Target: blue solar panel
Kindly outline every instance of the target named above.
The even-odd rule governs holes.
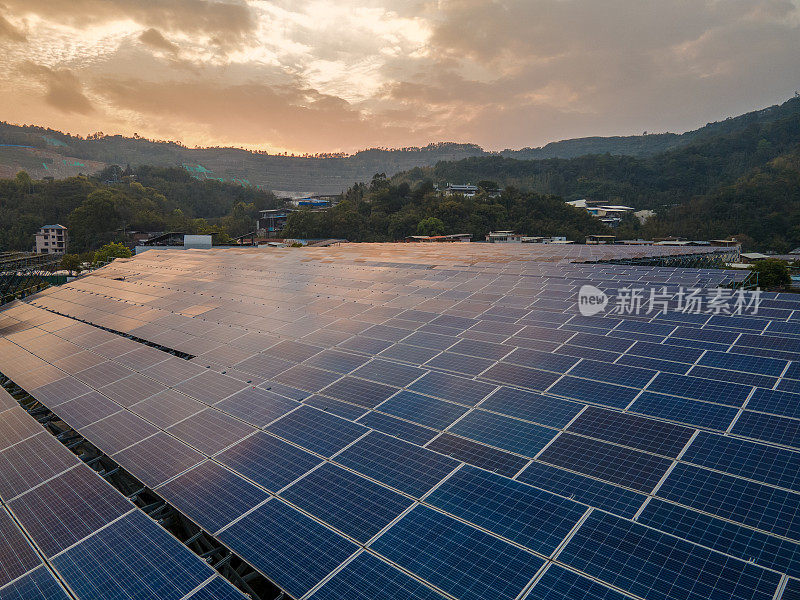
[[[536,422],[542,425],[559,428],[565,426],[581,409],[582,405],[572,402],[539,394],[506,387],[502,387],[481,403],[481,408],[519,418]]]
[[[500,599],[515,599],[544,562],[541,559],[499,539],[423,506],[417,506],[370,545],[373,549],[395,563],[430,582],[446,592],[464,600],[483,600],[488,597]]]
[[[357,550],[357,546],[329,529],[278,500],[272,499],[223,531],[218,536],[223,543],[236,548],[239,555],[256,568],[270,575],[270,579],[297,599],[301,597],[318,583]]]
[[[316,600],[374,600],[378,598],[401,598],[405,600],[442,600],[444,597],[418,581],[367,552],[362,552],[310,597]]]
[[[689,373],[692,377],[698,377],[741,384],[749,386],[757,386],[765,388],[771,388],[777,383],[778,379],[774,377],[756,374],[740,371],[731,371],[712,367],[698,366],[693,366]]]
[[[617,408],[625,408],[636,396],[639,392],[635,389],[599,382],[565,376],[548,390],[548,393],[554,394],[582,401],[605,405]]]
[[[525,596],[526,600],[625,600],[629,597],[589,579],[552,563],[535,585],[529,594]]]
[[[800,487],[800,453],[795,452],[741,439],[701,432],[694,440],[682,457],[684,461],[775,485],[793,489]]]
[[[216,577],[207,584],[187,598],[186,600],[248,600],[245,596],[224,579],[221,577]]]
[[[298,403],[273,392],[256,388],[247,388],[216,404],[217,408],[258,427],[263,427],[297,407]]]
[[[428,503],[463,519],[545,555],[552,553],[586,511],[586,507],[571,501],[537,489],[473,467],[465,466],[452,475],[426,499]]]
[[[413,502],[405,497],[366,479],[327,462],[281,492],[281,496],[310,514],[324,521],[361,542],[366,542],[410,506]]]
[[[6,584],[42,563],[39,557],[4,508],[0,508],[0,556],[0,587]]]
[[[410,383],[425,373],[424,370],[414,367],[393,362],[375,359],[367,363],[355,371],[353,375],[392,386],[402,387]]]
[[[322,395],[316,394],[305,399],[303,403],[326,412],[348,420],[356,420],[362,415],[368,412],[367,408],[331,398]]]
[[[645,495],[552,466],[534,461],[520,473],[517,479],[528,484],[569,498],[582,503],[628,518],[633,517],[646,499]]]
[[[695,431],[685,427],[592,406],[588,406],[569,427],[568,431],[662,455],[673,457],[677,456]]]
[[[211,461],[207,461],[156,489],[157,493],[207,531],[213,533],[270,497],[267,493],[233,473]]]
[[[780,376],[788,363],[786,361],[746,355],[721,352],[711,351],[705,353],[698,362],[698,364],[707,366],[772,376]]]
[[[4,600],[69,600],[69,597],[63,588],[54,578],[45,566],[40,566],[31,572],[16,580],[0,590],[0,597]]]
[[[135,510],[52,559],[52,563],[72,590],[83,600],[179,600],[212,576],[214,572],[205,562],[183,546],[180,542],[153,522],[142,512]]]
[[[783,539],[654,498],[647,505],[638,518],[638,522],[685,539],[757,564],[793,575],[800,575],[800,544]]]
[[[688,348],[645,342],[637,342],[626,354],[685,363],[694,363],[703,353],[702,351]]]
[[[583,360],[570,371],[570,375],[611,383],[633,387],[644,387],[651,378],[655,375],[655,371],[648,370],[591,360]]]
[[[649,600],[707,600],[711,598],[746,600],[771,600],[780,580],[780,575],[752,564],[734,559],[635,523],[595,511],[584,522],[559,556],[559,560],[593,577]]]
[[[349,444],[368,431],[365,427],[308,406],[301,406],[300,408],[284,416],[267,427],[266,430],[287,440],[324,456],[331,456]]]
[[[367,408],[373,408],[398,391],[397,388],[387,386],[383,384],[347,376],[333,383],[320,392],[324,395],[354,404]]]
[[[735,434],[743,436],[793,447],[800,448],[800,421],[783,417],[763,414],[745,410],[736,422],[731,431]]]
[[[427,445],[428,449],[450,456],[457,460],[476,466],[489,471],[512,477],[527,464],[530,460],[485,445],[477,442],[445,433],[443,433]]]
[[[671,464],[670,460],[613,445],[603,442],[568,434],[563,434],[554,440],[540,456],[538,460],[621,485],[645,492],[650,492]]]
[[[685,464],[679,463],[666,479],[658,491],[660,497],[740,523],[794,539],[800,539],[800,494],[791,492]]]
[[[320,463],[321,459],[298,448],[267,434],[258,433],[245,439],[218,455],[216,460],[273,492],[278,491]]]
[[[495,386],[439,372],[430,372],[409,386],[410,390],[467,405],[474,405],[494,390]]]
[[[133,505],[123,496],[89,468],[80,465],[50,480],[18,497],[9,503],[10,508],[46,556],[52,556],[84,538],[132,509]]]
[[[628,409],[632,412],[676,421],[690,425],[723,431],[728,427],[738,413],[738,409],[708,402],[703,402],[662,394],[643,392]]]
[[[337,462],[418,498],[429,490],[457,466],[456,461],[431,451],[379,433],[370,433],[336,457]]]
[[[387,400],[379,406],[380,411],[436,429],[444,429],[468,410],[466,407],[452,403],[407,391],[402,391],[395,396]]]
[[[529,389],[542,391],[546,389],[558,379],[559,375],[554,373],[512,364],[500,362],[481,374],[481,378],[506,384]]]
[[[437,431],[430,429],[387,415],[378,412],[370,411],[358,420],[359,423],[376,430],[412,443],[419,445],[425,444],[437,435]]]
[[[512,418],[476,409],[451,426],[448,431],[462,436],[525,456],[534,457],[556,434],[555,430]]]
[[[800,418],[800,394],[796,394],[783,391],[777,391],[769,389],[757,389],[751,397],[747,407],[750,410],[765,412],[795,418]]]
[[[626,365],[660,371],[670,373],[685,374],[690,367],[688,364],[671,361],[628,354],[621,356],[616,364]]]
[[[661,373],[648,385],[648,391],[659,392],[695,399],[708,401],[731,406],[741,406],[751,391],[751,387],[732,383],[724,382],[707,379],[683,376],[667,373]]]

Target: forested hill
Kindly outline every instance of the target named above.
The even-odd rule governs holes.
[[[583,198],[633,206],[639,209],[656,209],[687,202],[694,197],[712,192],[721,186],[730,185],[756,168],[766,165],[772,160],[795,150],[800,142],[800,98],[786,104],[796,108],[794,112],[785,109],[780,112],[781,118],[769,121],[755,121],[743,128],[700,139],[684,147],[645,157],[619,156],[608,154],[589,155],[570,159],[519,160],[498,156],[473,157],[458,161],[441,162],[432,167],[414,169],[394,176],[394,181],[415,184],[427,179],[441,185],[447,182],[476,182],[490,179],[504,186],[511,186],[539,193],[559,195],[566,200]]]
[[[0,122],[0,176],[12,177],[20,170],[25,170],[35,179],[50,176],[60,178],[80,174],[91,174],[110,164],[127,165],[184,166],[199,179],[214,179],[272,190],[319,193],[340,193],[356,182],[368,182],[375,173],[393,174],[419,167],[429,167],[443,161],[455,161],[469,157],[522,159],[573,158],[593,154],[610,154],[616,156],[646,157],[722,135],[734,135],[746,129],[800,114],[800,98],[793,98],[786,103],[707,125],[699,129],[682,134],[669,133],[619,137],[590,137],[555,142],[542,147],[491,153],[474,144],[439,143],[420,148],[384,149],[368,149],[349,155],[289,156],[252,152],[235,148],[188,148],[175,141],[158,141],[98,133],[83,137],[34,126],[19,126]]]

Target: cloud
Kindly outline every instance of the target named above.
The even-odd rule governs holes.
[[[22,42],[26,41],[26,34],[14,26],[4,17],[0,14],[0,41],[4,38],[13,42]],[[4,10],[6,8],[0,3],[0,10]]]
[[[214,78],[184,82],[172,82],[168,85],[159,82],[136,79],[103,78],[96,83],[92,90],[113,109],[132,112],[163,123],[179,123],[184,129],[194,131],[201,130],[214,138],[256,146],[266,144],[283,148],[300,148],[305,151],[318,152],[388,143],[401,144],[408,134],[407,129],[393,127],[363,113],[340,98],[324,94],[293,81],[272,85],[255,82],[228,84]]]
[[[140,42],[146,45],[159,50],[165,51],[171,54],[177,54],[179,50],[178,46],[165,38],[160,31],[154,28],[149,28],[141,33],[138,38]]]
[[[53,69],[30,62],[21,64],[18,71],[21,76],[37,78],[45,87],[46,92],[44,98],[47,104],[65,113],[76,113],[86,115],[93,112],[94,108],[84,93],[80,82],[73,72],[67,69]]]
[[[6,0],[9,11],[19,15],[35,15],[43,19],[58,21],[79,28],[100,23],[129,19],[145,27],[156,27],[166,31],[205,36],[212,44],[225,48],[237,47],[243,44],[255,30],[256,20],[250,7],[245,1],[186,0]]]
[[[20,106],[17,99],[28,82],[11,79],[13,65],[25,60],[44,66],[33,81],[45,87],[47,103],[70,115],[91,114],[68,122],[110,131],[180,139],[189,144],[232,144],[308,151],[356,150],[365,146],[405,146],[445,140],[474,142],[492,149],[538,145],[570,137],[684,130],[787,99],[800,84],[800,0],[444,0],[137,0],[2,0],[10,24],[26,23],[27,44],[5,44],[0,59],[0,107],[11,105],[26,122],[63,123],[54,111]]]

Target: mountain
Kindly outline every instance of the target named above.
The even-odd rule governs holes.
[[[668,133],[618,137],[590,137],[553,142],[542,147],[488,152],[473,144],[439,143],[420,148],[368,149],[349,155],[290,156],[253,152],[235,148],[188,148],[175,141],[157,141],[98,133],[84,138],[41,127],[16,125],[0,122],[0,177],[10,177],[24,169],[35,179],[51,176],[58,178],[96,172],[110,164],[126,165],[183,166],[199,179],[214,179],[272,190],[332,194],[340,193],[356,182],[367,182],[376,173],[384,173],[390,176],[396,173],[472,157],[523,160],[565,159],[605,154],[643,158],[695,144],[714,137],[736,134],[749,128],[800,114],[800,99],[794,98],[783,104],[720,121],[683,134]]]

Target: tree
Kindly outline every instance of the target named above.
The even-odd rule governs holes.
[[[417,234],[427,236],[436,236],[444,234],[445,228],[443,221],[435,217],[428,217],[419,221],[417,228]]]
[[[68,271],[70,275],[78,273],[82,270],[82,262],[80,256],[77,254],[66,254],[62,257],[61,264],[61,268]]]
[[[109,262],[115,258],[128,258],[132,256],[131,250],[121,243],[113,243],[113,242],[103,246],[94,253],[94,264]]]
[[[791,283],[791,279],[786,262],[778,259],[767,259],[758,261],[750,269],[757,274],[758,280],[758,286],[762,289],[782,288],[787,286]]]

